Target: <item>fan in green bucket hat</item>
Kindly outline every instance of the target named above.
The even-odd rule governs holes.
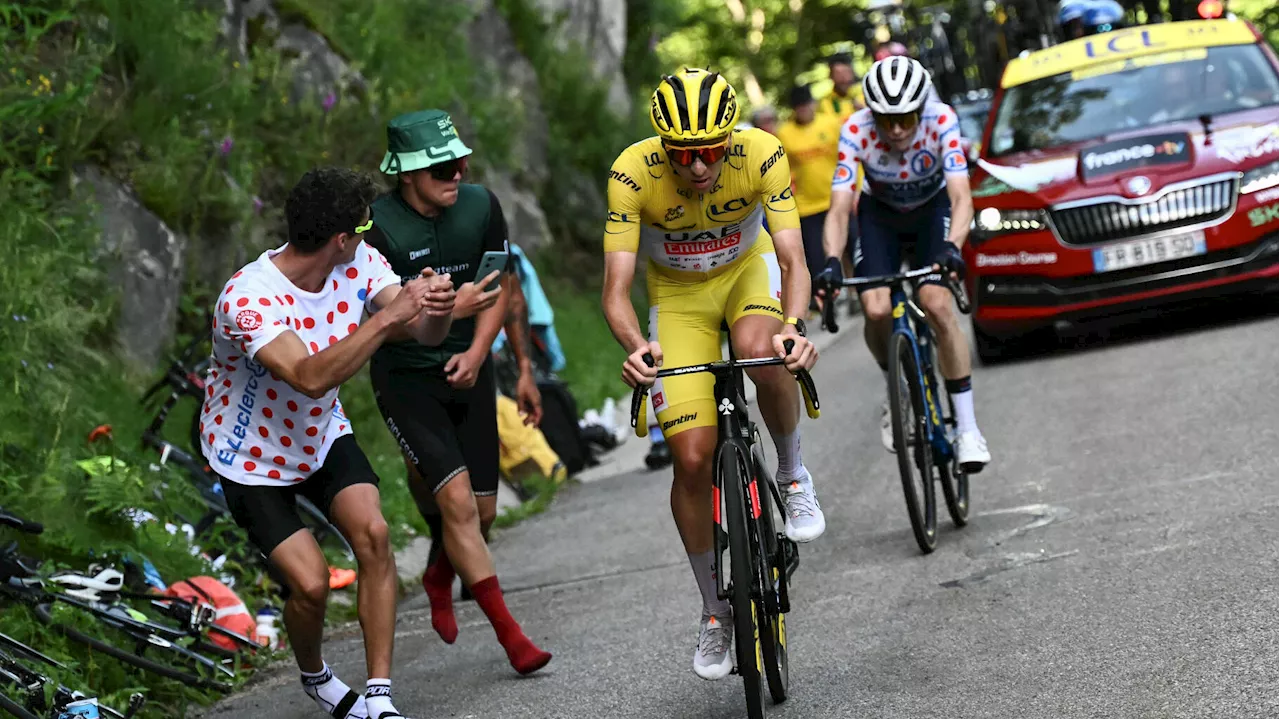
[[[471,155],[472,150],[461,141],[449,115],[445,111],[432,109],[410,113],[396,117],[389,122],[386,129],[388,150],[380,166],[381,172],[393,175],[404,172],[410,172]]]

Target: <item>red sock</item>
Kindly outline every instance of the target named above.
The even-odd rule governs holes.
[[[508,611],[496,575],[472,585],[471,590],[476,602],[490,621],[500,643],[504,648],[513,667],[522,675],[532,673],[545,666],[553,658],[551,654],[538,648],[523,632],[521,628]]]
[[[452,587],[455,571],[448,558],[447,553],[442,550],[435,563],[428,566],[423,576],[422,583],[428,597],[431,610],[432,627],[446,644],[452,644],[456,641],[458,630],[452,602]]]

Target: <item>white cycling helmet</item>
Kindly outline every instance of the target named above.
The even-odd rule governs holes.
[[[874,113],[890,115],[911,113],[920,109],[930,96],[931,80],[929,73],[916,59],[902,56],[891,56],[873,64],[862,80],[863,95],[867,105]]]

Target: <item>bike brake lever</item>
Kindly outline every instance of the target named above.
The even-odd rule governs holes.
[[[839,329],[836,319],[835,308],[835,295],[833,291],[833,287],[831,283],[825,283],[826,296],[823,298],[822,317],[822,325],[823,329],[831,333],[836,333]]]
[[[956,300],[959,311],[963,314],[968,315],[971,311],[971,305],[964,290],[962,283],[957,280],[952,278],[951,273],[947,272],[944,275],[948,287],[952,292]]]

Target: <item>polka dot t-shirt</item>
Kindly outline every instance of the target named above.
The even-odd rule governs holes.
[[[202,451],[215,472],[227,479],[245,485],[287,486],[305,479],[321,467],[335,439],[352,431],[334,387],[319,400],[305,396],[253,360],[257,352],[285,332],[294,332],[314,355],[357,330],[365,308],[374,313],[373,298],[385,288],[400,282],[381,253],[361,242],[353,262],[335,267],[319,293],[306,292],[293,285],[270,259],[284,249],[269,250],[232,276],[217,299],[213,324],[213,358],[206,381],[207,395],[201,416]]]

